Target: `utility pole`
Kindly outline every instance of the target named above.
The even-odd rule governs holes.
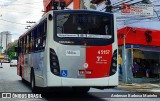
[[[1,48],[2,46],[2,32],[1,34]],[[0,51],[2,55],[2,48]]]
[[[1,35],[1,46],[0,47],[2,48],[2,33],[0,33]],[[1,48],[0,51],[0,56],[2,54],[2,50]],[[2,14],[0,14],[0,17],[2,17]]]
[[[8,37],[8,35],[10,34],[6,33],[6,54],[8,57],[8,49],[7,49]]]

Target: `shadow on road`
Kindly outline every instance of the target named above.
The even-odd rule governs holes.
[[[104,100],[98,97],[92,95],[88,93],[84,94],[78,93],[68,92],[64,91],[66,92],[56,92],[48,93],[50,92],[43,94],[45,93],[42,94],[43,98],[44,98],[48,101],[65,101],[63,100],[68,101],[107,101],[105,100]]]
[[[63,87],[58,87],[56,88],[50,88],[46,89],[40,88],[38,93],[41,93],[43,98],[48,101],[65,101],[63,100],[68,101],[107,101],[105,100],[104,100],[95,93],[89,93],[91,92],[87,93],[79,93],[73,92],[73,90],[71,88],[67,87],[61,88]],[[30,89],[30,84],[27,82],[23,81],[23,83],[20,79],[20,82],[24,84],[24,86],[25,84],[27,88]]]
[[[42,97],[48,101],[65,101],[63,100],[68,101],[105,101],[99,97],[95,96],[97,95],[92,95],[92,93],[88,92],[90,93],[82,93],[72,92],[74,91],[70,88],[65,88],[66,87],[62,88],[50,88],[46,90],[42,90],[46,92],[44,93],[43,91],[42,96]]]

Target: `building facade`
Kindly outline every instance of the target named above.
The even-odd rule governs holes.
[[[12,37],[10,32],[8,31],[3,31],[5,32],[1,32],[0,35],[0,43],[1,49],[0,50],[0,54],[4,54],[6,49],[7,49],[7,47],[8,43],[12,43],[11,42]]]
[[[66,4],[67,8],[72,9],[80,9],[80,4],[81,0],[43,0],[44,7],[44,11],[47,12],[51,10],[52,8],[52,1],[56,1],[63,2],[63,1],[67,3]]]
[[[159,43],[160,34],[159,36],[160,31],[158,30],[149,29],[132,27],[130,27],[128,26],[118,30],[118,37],[119,53],[122,57],[123,61],[123,69],[122,67],[123,75],[123,80],[126,82],[132,83],[133,82],[148,82],[158,80],[160,79],[160,41]]]

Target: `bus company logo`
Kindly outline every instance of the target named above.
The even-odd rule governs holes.
[[[103,56],[97,56],[97,60],[98,62],[101,61],[102,57]]]

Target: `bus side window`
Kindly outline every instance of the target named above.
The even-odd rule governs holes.
[[[31,32],[29,32],[28,37],[29,37],[28,40],[28,53],[32,52],[31,51],[31,42],[32,44],[31,39]]]
[[[33,30],[31,33],[31,45],[30,43],[31,47],[31,52],[33,52],[34,43],[33,34]]]
[[[19,53],[22,53],[22,39],[20,39],[19,42],[18,46],[20,49]]]
[[[43,23],[42,23],[38,26],[37,30],[38,28],[37,33],[38,33],[38,37],[37,41],[38,47],[37,46],[38,50],[38,51],[42,51],[42,34],[43,30],[42,32],[43,28]]]
[[[33,34],[33,52],[37,51],[36,46],[37,33],[35,32],[37,32],[36,29],[36,27],[33,31],[32,36]]]
[[[29,35],[27,35],[26,38],[26,53],[29,53]]]
[[[20,43],[21,51],[20,53],[23,53],[23,49],[22,45],[23,43],[22,39],[20,39]]]
[[[27,53],[27,34],[25,37],[25,53]]]
[[[22,47],[23,49],[22,54],[26,53],[25,52],[25,37],[23,37],[22,40]]]
[[[43,29],[42,33],[43,31],[42,36],[42,50],[43,52],[46,44],[46,40],[47,28],[47,21],[44,21],[43,25]]]

